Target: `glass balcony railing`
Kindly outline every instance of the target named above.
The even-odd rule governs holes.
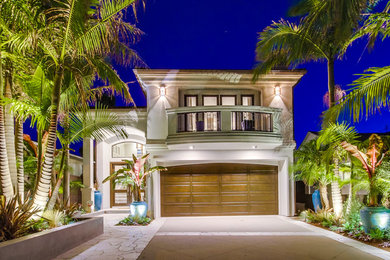
[[[281,109],[275,108],[255,106],[208,106],[198,107],[182,107],[170,109],[167,109],[169,124],[168,134],[171,135],[183,133],[200,132],[206,133],[209,132],[256,132],[280,134],[280,121]]]

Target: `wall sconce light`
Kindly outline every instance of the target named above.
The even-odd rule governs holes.
[[[189,147],[190,150],[193,150],[194,148],[193,144],[192,146],[191,144]]]
[[[159,91],[160,89],[160,96],[163,97],[166,95],[166,88],[164,84],[161,85]]]
[[[280,96],[281,94],[281,87],[278,85],[276,85],[274,89],[274,92],[275,96]]]

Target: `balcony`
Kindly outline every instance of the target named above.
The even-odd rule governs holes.
[[[256,106],[199,106],[195,107],[183,107],[167,109],[168,119],[168,132],[167,145],[184,145],[192,143],[243,143],[264,144],[268,143],[276,146],[282,144],[282,137],[280,131],[280,123],[281,109],[275,108]]]

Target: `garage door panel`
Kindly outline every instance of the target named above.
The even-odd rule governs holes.
[[[233,164],[208,164],[206,165],[191,165],[176,167],[169,167],[167,172],[161,174],[161,196],[162,216],[198,216],[221,215],[275,214],[278,214],[277,167],[272,166]]]
[[[220,197],[218,193],[216,194],[210,195],[192,195],[192,202],[195,203],[219,203],[220,199]]]
[[[191,188],[190,184],[186,184],[188,185],[166,185],[164,188],[164,192],[169,193],[179,193],[188,192],[188,194],[191,190]]]
[[[176,195],[164,196],[163,201],[161,202],[166,203],[189,203],[191,202],[191,198],[190,194],[186,195]]]
[[[219,176],[218,174],[193,174],[192,177],[192,181],[193,183],[198,182],[218,182]]]
[[[210,184],[208,183],[206,184],[197,183],[192,185],[192,192],[219,192],[219,187],[218,183]]]
[[[236,202],[248,202],[248,194],[246,193],[242,193],[244,194],[222,194],[221,198],[221,202],[223,203]]]
[[[236,192],[244,191],[248,191],[248,185],[245,183],[238,183],[236,184],[221,184],[221,191],[224,192],[231,192],[238,191]]]
[[[261,191],[266,192],[271,191],[271,192],[275,191],[275,187],[274,184],[266,184],[262,183],[260,184],[249,184],[249,191]]]

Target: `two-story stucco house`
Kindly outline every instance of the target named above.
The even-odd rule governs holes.
[[[256,83],[252,83],[252,71],[162,70],[150,70],[138,69],[134,71],[138,81],[147,93],[147,109],[121,109],[113,110],[121,117],[129,135],[126,141],[113,136],[95,144],[87,139],[84,143],[84,177],[83,201],[92,200],[93,170],[103,194],[103,209],[127,205],[130,201],[124,187],[113,187],[109,183],[101,184],[102,180],[121,166],[122,159],[130,158],[131,154],[150,153],[151,164],[165,166],[169,169],[161,173],[155,173],[148,179],[145,194],[151,214],[155,217],[178,216],[227,215],[252,215],[263,214],[291,216],[295,211],[295,198],[294,183],[289,176],[289,165],[293,159],[293,151],[295,147],[293,123],[293,88],[306,72],[299,70],[276,70],[260,78]]]

